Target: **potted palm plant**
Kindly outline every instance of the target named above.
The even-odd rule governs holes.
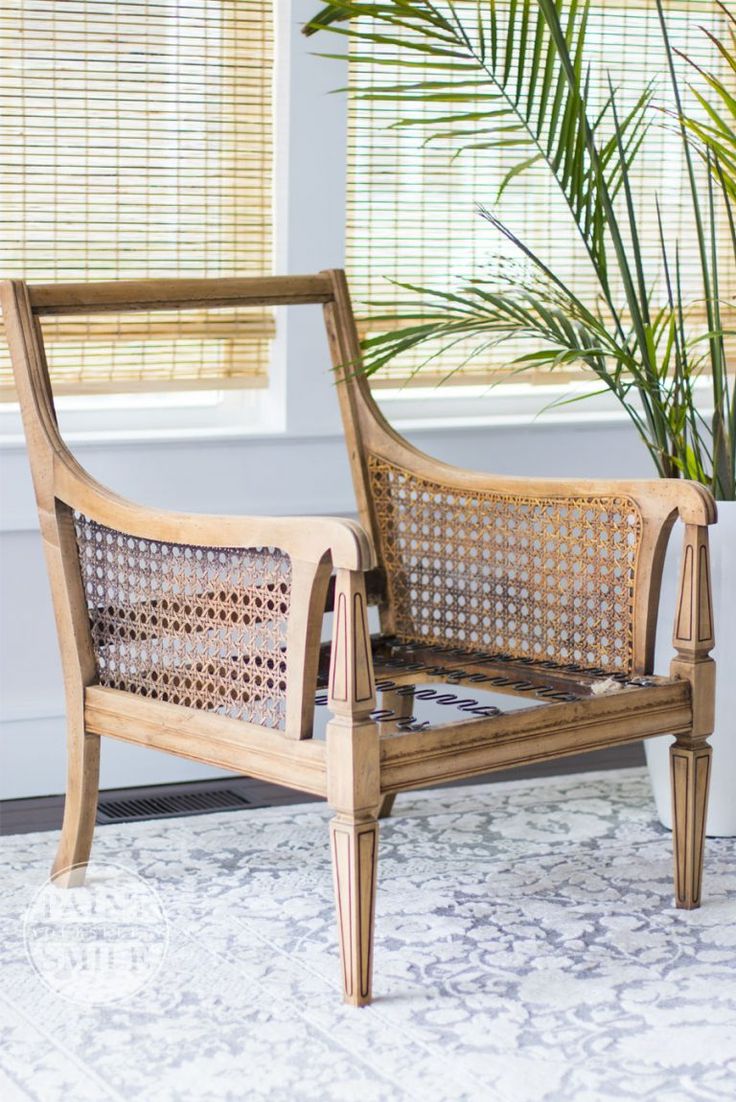
[[[371,60],[406,75],[399,83],[369,82],[352,90],[357,97],[393,99],[401,127],[421,122],[424,140],[439,139],[457,153],[469,147],[514,156],[500,189],[518,186],[529,171],[547,171],[565,200],[572,232],[581,243],[596,284],[595,302],[583,297],[489,206],[479,214],[525,258],[524,282],[506,269],[470,273],[451,288],[399,285],[370,318],[373,335],[363,341],[364,369],[368,374],[429,341],[434,351],[470,340],[469,358],[486,354],[490,343],[513,342],[513,371],[583,364],[626,411],[661,477],[693,479],[709,487],[721,504],[712,550],[720,676],[714,744],[717,756],[708,821],[708,833],[736,835],[736,741],[727,727],[736,708],[736,679],[726,672],[736,664],[736,369],[728,366],[729,341],[736,334],[734,290],[724,292],[722,275],[736,260],[736,100],[718,74],[689,64],[691,79],[682,80],[661,0],[656,0],[662,46],[675,106],[667,113],[658,108],[653,87],[645,84],[636,102],[622,109],[612,80],[603,109],[590,107],[586,36],[589,6],[576,0],[510,0],[505,4],[421,0],[359,1],[324,5],[305,29],[348,36],[356,46],[380,43]],[[688,182],[689,228],[686,239],[673,242],[656,194],[644,216],[634,194],[631,174],[652,126],[667,126],[681,151]],[[669,826],[666,739],[646,745],[660,818]],[[724,36],[707,33],[728,74],[736,73],[736,20],[719,0],[713,0],[724,20]],[[655,271],[641,248],[642,216],[654,221],[660,239]],[[694,259],[699,287],[695,295],[682,289],[683,257]],[[657,661],[667,671],[669,625],[663,625]],[[427,113],[416,109],[429,101],[435,111],[437,133],[427,135]],[[664,589],[675,586],[668,567]]]

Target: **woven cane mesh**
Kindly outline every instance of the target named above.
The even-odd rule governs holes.
[[[640,514],[634,501],[625,497],[538,498],[489,492],[468,492],[419,477],[374,455],[368,456],[368,466],[391,602],[396,615],[395,630],[401,640],[500,652],[517,657],[628,672],[633,665],[634,583],[642,527]]]
[[[284,726],[286,691],[286,635],[291,585],[290,558],[272,549],[217,549],[136,538],[100,525],[80,514],[74,515],[79,555],[100,684],[178,705],[215,712],[272,728]]]

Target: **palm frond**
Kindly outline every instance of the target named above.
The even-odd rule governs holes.
[[[606,220],[602,190],[608,188],[615,194],[622,185],[624,169],[632,163],[643,141],[652,91],[649,87],[620,123],[620,143],[612,145],[602,134],[614,128],[612,99],[592,123],[585,117],[585,48],[589,6],[587,0],[510,0],[506,8],[494,2],[477,5],[475,19],[462,21],[458,4],[445,3],[442,11],[427,0],[402,0],[382,3],[357,2],[327,5],[304,30],[326,29],[349,37],[359,50],[360,43],[383,49],[367,55],[353,54],[353,61],[368,60],[374,73],[384,68],[406,73],[407,80],[388,82],[373,79],[350,89],[356,99],[394,102],[399,116],[393,126],[431,131],[425,140],[454,147],[456,153],[479,150],[515,153],[514,163],[501,182],[498,195],[541,161],[553,173],[603,286],[604,295],[609,297],[605,234]],[[591,161],[591,143],[601,134],[600,172]],[[421,53],[422,80],[410,79]]]
[[[529,172],[543,168],[552,176],[565,200],[573,226],[583,242],[600,292],[595,306],[584,303],[492,209],[480,212],[531,265],[524,282],[476,276],[465,280],[458,292],[399,283],[393,298],[370,304],[384,311],[370,317],[371,335],[363,342],[365,371],[369,374],[427,343],[432,350],[419,369],[462,341],[471,343],[468,361],[509,340],[522,347],[509,364],[511,372],[584,363],[616,397],[631,418],[662,476],[698,478],[722,497],[736,497],[736,393],[726,365],[724,309],[719,284],[719,254],[716,207],[721,200],[736,257],[736,97],[724,78],[696,67],[704,88],[691,90],[704,115],[697,120],[686,117],[662,0],[656,0],[664,51],[676,104],[676,130],[685,158],[693,219],[692,239],[699,261],[707,325],[699,332],[683,294],[680,246],[668,246],[657,207],[666,303],[645,269],[633,170],[652,122],[653,84],[646,84],[634,104],[621,112],[616,88],[609,84],[608,98],[594,117],[589,114],[590,80],[585,51],[590,0],[485,0],[474,4],[449,0],[354,0],[325,5],[304,31],[324,30],[351,40],[351,60],[370,67],[370,78],[349,90],[358,99],[392,102],[396,108],[395,128],[415,128],[425,143],[440,143],[456,157],[472,150],[511,156],[498,188],[497,200]],[[736,17],[718,0],[714,0],[729,23],[724,40],[705,31],[728,69],[736,74]],[[696,388],[703,374],[712,381],[714,409],[709,423],[698,408]],[[699,152],[711,175],[704,195],[695,178],[693,148]]]

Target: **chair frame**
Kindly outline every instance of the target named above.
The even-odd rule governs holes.
[[[465,471],[427,457],[396,433],[379,412],[360,367],[360,347],[343,271],[335,270],[307,276],[246,279],[164,280],[29,286],[21,281],[3,282],[0,295],[25,429],[63,664],[68,731],[68,770],[64,820],[53,874],[60,887],[81,885],[90,853],[98,795],[100,739],[105,736],[151,747],[325,797],[336,812],[330,827],[344,999],[355,1006],[370,1003],[379,818],[388,814],[397,792],[664,734],[676,736],[671,749],[675,899],[678,908],[700,905],[704,838],[714,713],[715,665],[709,653],[714,644],[707,527],[716,521],[715,503],[703,486],[674,480],[596,480],[508,478]],[[677,516],[685,523],[670,679],[655,678],[640,692],[603,695],[391,737],[371,717],[377,701],[367,610],[368,594],[376,590],[383,636],[396,632],[396,613],[380,553],[381,533],[367,469],[369,454],[457,491],[524,495],[546,500],[595,495],[628,495],[640,509],[642,532],[634,583],[633,674],[651,675],[662,570],[668,539]],[[268,304],[323,304],[360,519],[207,516],[159,511],[127,501],[92,479],[66,448],[57,426],[40,322],[46,315]],[[134,537],[213,548],[278,548],[291,558],[292,596],[288,622],[286,716],[282,731],[100,685],[74,530],[74,512]],[[328,685],[329,720],[325,742],[311,739],[323,615],[328,600],[334,609]]]

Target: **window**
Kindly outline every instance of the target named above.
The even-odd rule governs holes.
[[[38,282],[180,277],[265,275],[272,271],[272,136],[273,12],[269,0],[6,0],[0,9],[0,45],[3,58],[0,275]],[[267,381],[268,352],[274,324],[271,312],[218,310],[48,319],[44,326],[55,391],[61,394],[260,386]],[[0,342],[0,396],[12,397],[12,376],[3,338]]]
[[[347,268],[358,312],[369,316],[371,308],[363,303],[398,296],[386,279],[445,289],[457,280],[499,264],[520,263],[520,253],[477,214],[479,204],[491,209],[588,303],[596,300],[594,277],[556,184],[543,168],[535,168],[514,181],[496,202],[499,185],[517,158],[509,152],[470,150],[453,159],[456,147],[423,141],[436,126],[390,127],[407,109],[395,105],[389,92],[384,99],[350,99],[349,131]],[[588,59],[591,63],[591,117],[608,96],[607,73],[617,89],[621,115],[634,104],[650,78],[657,78],[656,104],[672,105],[655,0],[593,0],[587,37]],[[638,158],[635,174],[636,204],[650,216],[640,221],[648,272],[656,274],[661,262],[654,196],[658,195],[670,243],[680,239],[684,291],[699,294],[698,263],[688,228],[691,224],[685,166],[677,138],[668,131],[663,117],[655,123]],[[505,343],[464,364],[471,346],[461,344],[430,361],[430,345],[395,361],[372,378],[373,385],[393,387],[408,381],[425,387],[444,379],[454,368],[453,383],[478,384],[507,377],[515,348]],[[672,41],[694,59],[717,71],[718,61],[702,28],[723,32],[717,6],[708,0],[670,0],[665,7]],[[428,78],[419,63],[409,78],[407,70],[374,64],[376,56],[390,57],[391,46],[363,40],[351,43],[350,84],[357,86],[418,82]],[[526,372],[517,381],[550,384],[583,375],[575,370]],[[721,288],[723,299],[736,290],[736,274],[724,258],[733,250],[724,249]],[[417,103],[413,115],[428,118],[450,110],[445,103],[431,110]],[[474,27],[476,4],[467,4],[468,27]],[[726,242],[729,231],[725,216],[721,229]],[[526,274],[520,264],[519,280]]]

